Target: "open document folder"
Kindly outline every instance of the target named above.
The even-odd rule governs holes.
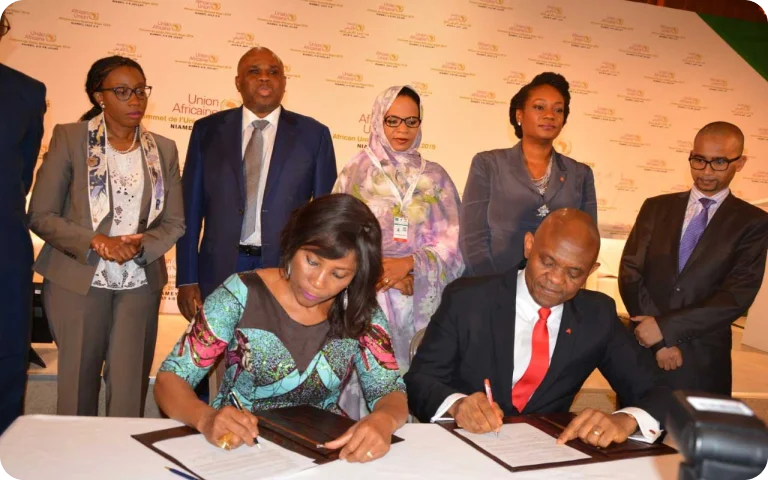
[[[243,446],[230,451],[223,450],[208,443],[202,434],[189,427],[178,427],[136,435],[132,437],[176,465],[204,480],[253,479],[284,477],[308,468],[337,460],[340,450],[326,450],[322,445],[341,436],[356,422],[350,419],[315,407],[305,405],[253,412],[259,419],[259,442],[262,448]],[[391,442],[396,443],[403,440],[393,435]]]
[[[606,448],[600,448],[589,445],[578,439],[568,442],[564,445],[557,445],[556,439],[575,415],[571,413],[553,413],[549,414],[508,417],[503,418],[504,423],[498,437],[493,433],[479,435],[469,433],[457,427],[454,422],[440,424],[445,428],[502,466],[513,472],[615,460],[638,457],[677,453],[674,449],[663,444],[650,444],[630,439],[619,444],[613,444]]]

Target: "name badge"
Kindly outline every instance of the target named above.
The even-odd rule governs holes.
[[[401,217],[398,216],[394,217],[393,240],[397,242],[408,242],[408,219],[405,217]]]

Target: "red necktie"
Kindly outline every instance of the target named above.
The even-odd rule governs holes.
[[[549,336],[547,326],[547,320],[551,312],[550,308],[539,308],[539,318],[534,327],[532,337],[532,352],[530,362],[528,367],[524,374],[515,385],[512,392],[512,402],[519,412],[522,412],[527,403],[543,379],[547,371],[549,364]]]

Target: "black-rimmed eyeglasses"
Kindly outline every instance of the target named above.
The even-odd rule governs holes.
[[[407,128],[418,128],[422,120],[418,117],[412,116],[405,119],[394,115],[389,115],[384,118],[384,124],[391,128],[395,128],[399,126],[404,122]]]
[[[128,101],[134,93],[138,99],[142,100],[147,99],[150,95],[152,90],[151,86],[138,87],[134,89],[129,87],[121,86],[120,87],[108,88],[97,90],[103,92],[108,91],[112,91],[117,99],[123,101]]]
[[[732,159],[730,159],[723,157],[716,157],[709,160],[700,155],[692,154],[689,157],[689,162],[692,169],[699,170],[704,170],[708,164],[714,171],[724,171],[729,168],[730,164],[742,158],[742,155]]]

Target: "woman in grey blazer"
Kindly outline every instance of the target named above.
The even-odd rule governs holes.
[[[590,167],[558,153],[553,149],[553,143],[561,131],[568,117],[570,104],[569,84],[563,76],[552,72],[546,72],[538,75],[512,98],[510,105],[510,120],[520,141],[512,148],[494,150],[478,153],[473,159],[462,200],[459,241],[466,268],[465,275],[472,276],[502,273],[519,265],[523,259],[523,240],[526,232],[534,232],[549,212],[566,207],[577,208],[587,212],[597,223],[597,211],[593,172]]]
[[[46,242],[33,268],[45,278],[43,291],[44,305],[58,349],[58,414],[97,415],[102,368],[106,386],[106,411],[109,416],[142,417],[155,345],[160,297],[167,278],[164,255],[184,232],[184,218],[177,149],[173,141],[147,131],[141,124],[151,89],[139,64],[129,58],[114,56],[95,61],[88,74],[85,91],[94,107],[78,123],[58,125],[54,128],[48,153],[38,172],[31,200],[29,218],[31,230]]]

